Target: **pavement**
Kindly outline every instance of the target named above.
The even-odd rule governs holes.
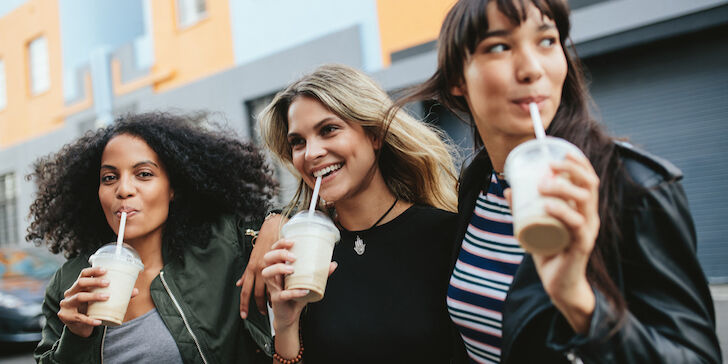
[[[716,328],[722,352],[723,361],[728,362],[728,284],[714,285],[710,287],[714,302],[715,307],[717,328]],[[9,345],[0,344],[0,364],[30,364],[34,363],[32,356],[32,352],[34,345],[30,344],[16,345]]]

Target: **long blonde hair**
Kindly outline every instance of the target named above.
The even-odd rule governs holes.
[[[258,117],[262,139],[275,156],[299,179],[298,189],[289,206],[291,210],[302,205],[307,206],[310,202],[312,192],[293,165],[291,149],[287,139],[288,127],[288,109],[297,96],[306,96],[318,101],[344,121],[361,125],[366,133],[375,140],[382,140],[382,145],[378,155],[378,165],[387,186],[394,195],[404,201],[432,206],[449,211],[456,211],[457,205],[456,186],[457,178],[453,161],[454,148],[445,133],[438,129],[415,119],[402,109],[387,124],[387,111],[393,103],[386,93],[369,77],[357,70],[347,66],[330,64],[322,66],[293,83],[276,95]]]

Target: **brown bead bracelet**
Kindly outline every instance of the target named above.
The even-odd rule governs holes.
[[[301,332],[299,330],[299,342],[300,348],[298,352],[297,356],[291,359],[286,359],[279,355],[275,350],[275,344],[274,346],[273,355],[273,359],[274,359],[282,364],[294,364],[298,363],[302,360],[303,356],[304,349]]]

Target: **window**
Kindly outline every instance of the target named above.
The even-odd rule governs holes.
[[[177,9],[178,21],[179,27],[186,27],[191,25],[197,22],[201,19],[206,15],[206,0],[177,0]]]
[[[5,72],[5,66],[4,62],[1,58],[0,61],[0,110],[4,110],[7,105],[6,79]]]
[[[29,43],[29,60],[30,76],[31,92],[33,96],[47,91],[50,87],[50,70],[48,52],[46,37],[40,36]]]
[[[258,124],[257,117],[269,103],[274,99],[275,93],[270,94],[246,101],[245,104],[249,114],[249,136],[251,141],[258,145],[262,145],[262,141]]]
[[[279,194],[277,197],[277,204],[284,204],[290,201],[296,192],[298,185],[298,178],[294,177],[288,169],[274,159],[271,152],[265,147],[265,152],[267,156],[268,164],[274,168],[276,177],[279,183]],[[276,93],[272,93],[245,102],[245,106],[248,112],[249,120],[249,137],[252,142],[262,148],[263,143],[260,134],[257,117],[269,103],[274,99]]]
[[[16,221],[17,204],[15,182],[15,177],[14,173],[0,175],[0,246],[15,245],[20,243],[18,239],[18,226]]]

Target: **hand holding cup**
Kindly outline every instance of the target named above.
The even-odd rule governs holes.
[[[69,329],[73,333],[78,336],[86,338],[90,336],[95,326],[101,325],[101,320],[93,319],[86,315],[89,303],[105,301],[109,298],[108,294],[91,292],[98,288],[108,287],[109,283],[104,276],[106,271],[103,267],[83,268],[78,278],[69,289],[64,292],[64,299],[60,301],[60,308],[57,314],[59,318]],[[132,293],[132,297],[139,293],[136,287]]]
[[[294,273],[294,268],[291,263],[296,262],[296,257],[290,251],[294,245],[293,241],[284,239],[280,239],[272,246],[270,251],[264,255],[264,260],[266,267],[262,270],[262,274],[269,292],[274,318],[274,328],[278,331],[295,325],[300,317],[300,314],[307,302],[300,299],[310,294],[310,291],[305,289],[285,289],[285,276]],[[329,264],[329,275],[335,270],[337,265],[334,261]]]

